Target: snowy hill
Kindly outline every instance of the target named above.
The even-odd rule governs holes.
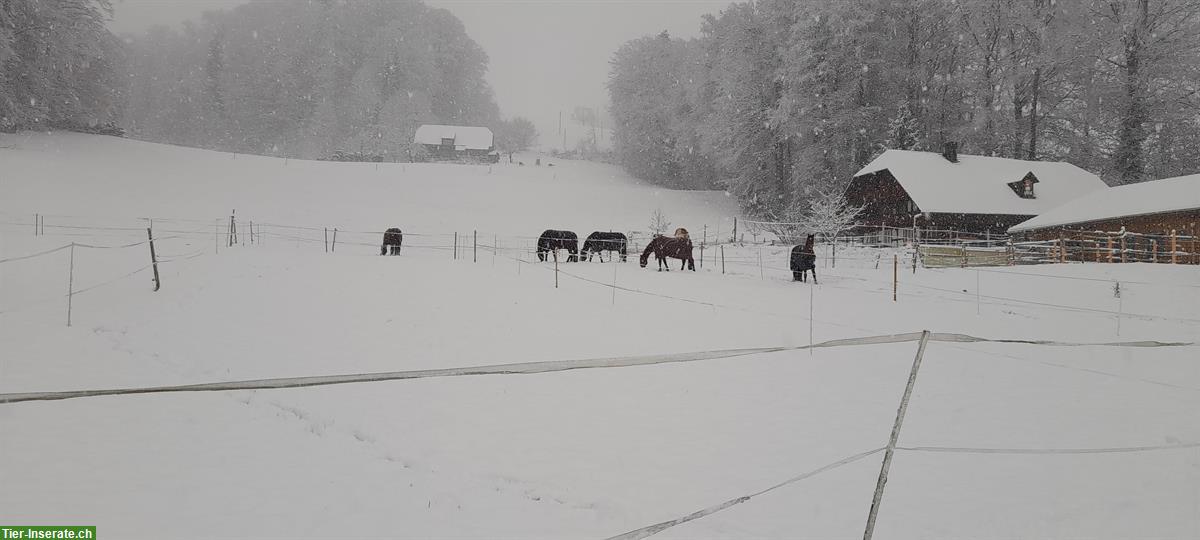
[[[528,251],[529,236],[548,228],[643,230],[652,210],[661,207],[678,225],[727,228],[736,206],[721,193],[669,191],[646,186],[605,165],[555,161],[556,167],[360,164],[291,161],[225,154],[100,137],[39,134],[0,138],[0,160],[0,393],[148,386],[803,345],[827,340],[928,330],[998,338],[1087,342],[1200,340],[1200,273],[1196,267],[1133,264],[930,270],[899,265],[897,302],[892,300],[892,251],[866,249],[839,251],[836,267],[821,253],[818,285],[790,283],[786,246],[729,245],[705,251],[699,272],[655,272],[630,263],[539,264]],[[749,500],[661,532],[655,538],[861,538],[880,464],[918,344],[905,342],[754,354],[712,360],[538,374],[447,377],[291,389],[133,395],[0,405],[0,517],[12,522],[97,524],[100,535],[117,538],[275,537],[330,538],[607,538],[757,493]],[[1200,525],[1200,429],[1194,413],[1200,394],[1197,347],[1106,347],[929,342],[879,512],[877,538],[1190,538]],[[215,222],[232,208],[262,226],[262,237],[231,247]],[[395,225],[411,232],[399,257],[378,257],[378,229]],[[153,293],[145,244],[146,219],[154,216],[163,289]],[[454,253],[448,233],[474,231],[502,243]],[[331,254],[322,245],[325,226],[350,231]],[[33,213],[47,214],[45,235],[33,235]],[[67,282],[72,279],[72,327],[65,327]],[[92,245],[29,257],[73,242]],[[841,463],[810,478],[802,474]]]
[[[647,185],[608,165],[541,158],[555,167],[533,165],[535,156],[522,157],[527,165],[474,166],[439,164],[348,163],[291,160],[216,152],[108,137],[65,133],[0,135],[4,198],[0,199],[0,212],[31,219],[33,213],[196,218],[227,216],[235,208],[238,216],[262,222],[315,224],[346,229],[382,230],[390,226],[426,233],[474,230],[535,236],[547,228],[571,229],[583,235],[595,230],[644,230],[654,209],[659,208],[676,224],[693,229],[738,215],[736,201],[720,192],[676,192]]]

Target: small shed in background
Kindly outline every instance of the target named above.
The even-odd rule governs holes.
[[[486,127],[472,126],[422,125],[415,131],[414,142],[424,146],[430,160],[439,161],[457,161],[466,160],[496,163],[499,158],[499,153],[495,151],[493,132]]]

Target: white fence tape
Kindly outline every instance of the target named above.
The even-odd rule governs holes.
[[[643,356],[518,363],[469,367],[356,374],[265,379],[168,386],[49,392],[10,393],[0,394],[0,404],[30,401],[44,401],[116,395],[159,393],[291,388],[423,378],[486,375],[532,374],[592,368],[609,368],[708,360],[767,353],[815,348],[909,342],[920,338],[920,332],[829,341],[807,346],[752,348]]]
[[[752,348],[642,356],[533,362],[453,368],[338,375],[278,378],[166,386],[66,391],[55,391],[0,394],[0,404],[33,401],[45,401],[116,395],[160,393],[291,388],[423,378],[483,375],[531,374],[594,368],[610,368],[719,359],[756,354],[857,345],[868,345],[911,342],[921,339],[922,332],[872,336],[833,340],[801,346]],[[1153,341],[1098,343],[1080,343],[1024,340],[998,340],[951,333],[932,333],[929,339],[933,341],[958,342],[992,342],[1063,346],[1109,346],[1134,347],[1191,346],[1192,342],[1157,342]]]
[[[655,524],[625,533],[610,537],[606,540],[640,540],[654,535],[667,529],[726,509],[749,500],[755,497],[796,482],[810,478],[819,474],[860,460],[883,451],[883,447],[856,454],[799,475],[758,492],[741,496],[679,518]]]

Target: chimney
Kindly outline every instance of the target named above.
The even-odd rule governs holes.
[[[953,141],[946,141],[944,144],[943,157],[948,161],[952,163],[958,163],[958,143]]]

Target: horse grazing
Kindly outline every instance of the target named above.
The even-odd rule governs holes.
[[[617,232],[601,232],[597,231],[590,234],[585,240],[581,249],[580,255],[580,259],[590,262],[594,253],[600,257],[600,262],[604,262],[602,252],[606,251],[610,252],[615,251],[619,254],[621,262],[627,262],[627,238],[624,234]]]
[[[692,253],[693,246],[690,240],[676,237],[656,236],[646,247],[640,258],[640,267],[646,267],[650,253],[654,253],[659,266],[659,271],[665,269],[669,271],[669,264],[665,261],[667,257],[682,259],[681,270],[685,268],[695,271],[695,265]]]
[[[564,249],[568,251],[569,255],[567,262],[576,262],[578,259],[578,238],[576,233],[570,231],[552,230],[546,230],[540,236],[537,243],[537,256],[540,261],[544,262],[553,256],[549,252],[557,253],[557,250]]]
[[[807,272],[811,271],[813,275],[813,282],[817,285],[817,279],[815,269],[814,235],[808,235],[803,246],[797,245],[791,250],[790,267],[793,273],[793,281],[805,282]]]
[[[397,228],[389,228],[384,232],[383,241],[381,248],[381,255],[399,255],[403,239],[402,231]]]

